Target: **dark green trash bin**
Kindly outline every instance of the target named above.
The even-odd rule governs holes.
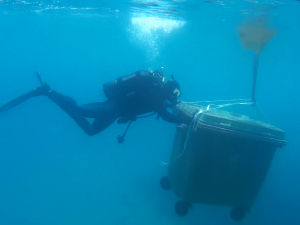
[[[255,199],[271,163],[276,148],[281,147],[286,144],[285,135],[283,131],[271,125],[250,119],[246,116],[235,114],[225,111],[214,109],[206,111],[204,107],[185,104],[180,104],[176,107],[175,112],[187,126],[186,129],[179,126],[176,133],[168,171],[171,186],[176,195],[188,202],[234,206],[250,207]],[[194,116],[199,110],[203,110],[192,123]]]

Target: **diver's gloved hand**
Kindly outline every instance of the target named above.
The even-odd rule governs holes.
[[[45,83],[40,86],[34,89],[36,96],[43,95],[48,96],[49,92],[51,91],[50,86],[46,83]]]

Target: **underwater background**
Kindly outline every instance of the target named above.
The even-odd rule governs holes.
[[[40,85],[34,73],[39,70],[43,80],[55,90],[71,97],[80,103],[87,103],[105,100],[102,88],[103,83],[134,72],[162,67],[167,80],[172,74],[181,83],[182,101],[197,101],[251,98],[252,80],[252,51],[243,49],[236,27],[251,19],[265,21],[278,32],[265,47],[259,59],[257,87],[257,103],[271,123],[286,132],[287,146],[276,150],[271,166],[254,204],[241,222],[232,221],[229,215],[230,207],[214,205],[195,204],[186,217],[179,217],[174,210],[174,204],[179,198],[171,191],[165,191],[159,186],[160,177],[167,175],[167,166],[161,166],[160,161],[169,162],[176,126],[151,117],[139,120],[131,125],[123,144],[118,143],[116,137],[124,132],[127,126],[114,124],[98,135],[89,138],[68,115],[46,97],[34,98],[0,115],[0,224],[7,225],[18,224],[27,225],[74,224],[193,224],[300,224],[300,137],[299,103],[300,47],[300,2],[295,0],[275,1],[271,0],[245,1],[208,0],[138,1],[85,1],[73,0],[15,1],[0,0],[0,105]],[[255,118],[253,106],[237,106],[233,111]],[[258,112],[258,120],[266,121],[264,117]]]

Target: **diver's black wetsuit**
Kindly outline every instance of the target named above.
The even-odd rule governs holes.
[[[49,92],[48,97],[65,111],[69,115],[73,118],[76,123],[90,136],[97,134],[106,128],[119,118],[124,118],[124,122],[135,119],[139,115],[151,112],[157,112],[160,117],[164,120],[173,123],[177,123],[177,119],[176,116],[168,111],[164,103],[162,96],[161,88],[153,86],[147,88],[143,87],[142,90],[138,91],[131,96],[121,101],[114,101],[108,100],[104,102],[99,102],[79,105],[71,98],[52,90]],[[91,125],[86,118],[95,118],[94,122]]]

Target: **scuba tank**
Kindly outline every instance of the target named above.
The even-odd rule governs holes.
[[[161,71],[162,70],[157,70],[153,73],[152,73],[145,71],[138,71],[135,73],[122,77],[120,77],[113,81],[104,84],[103,86],[103,90],[106,97],[110,100],[123,100],[129,97],[133,94],[139,91],[143,91],[153,87],[153,85],[156,86],[162,87],[165,79]]]

